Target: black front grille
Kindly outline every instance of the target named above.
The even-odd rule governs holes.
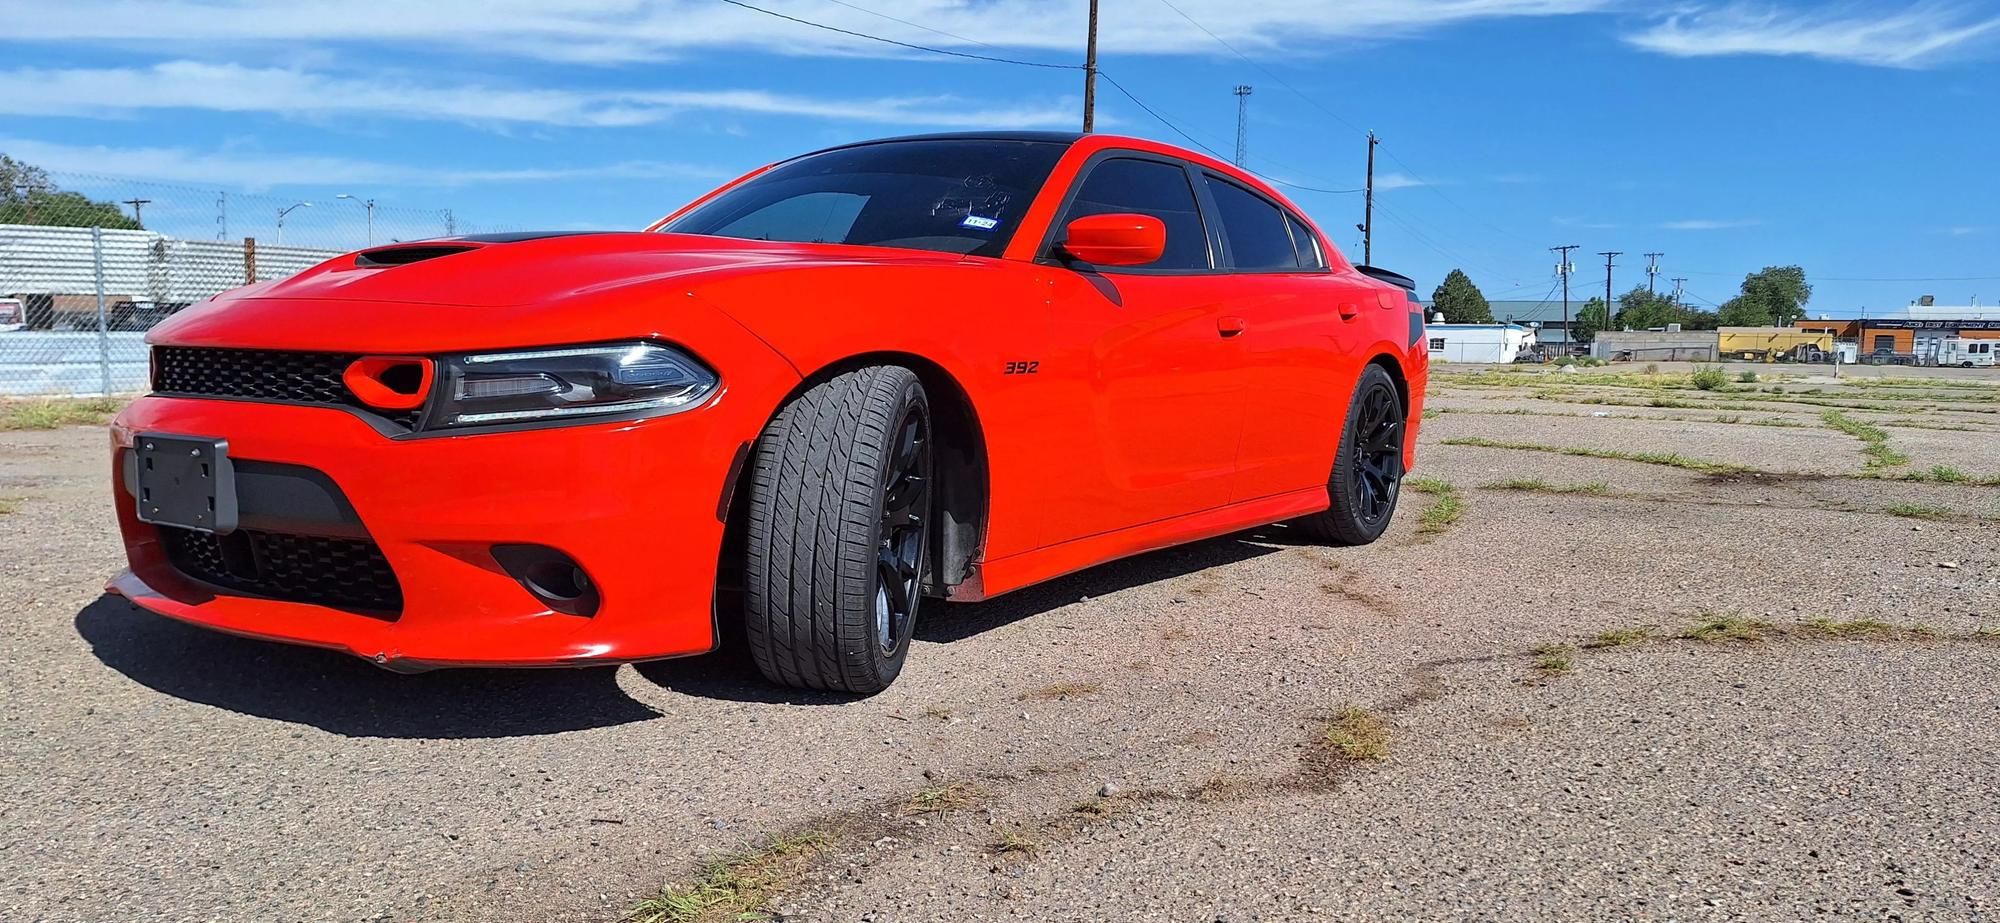
[[[160,393],[355,407],[409,429],[414,426],[419,411],[385,411],[366,407],[343,382],[342,375],[358,354],[278,350],[161,346],[153,350],[153,390]]]
[[[217,586],[269,597],[336,607],[395,613],[403,607],[399,582],[377,545],[368,539],[345,539],[239,529],[223,537],[200,531],[161,526],[160,531],[169,561],[185,575]]]

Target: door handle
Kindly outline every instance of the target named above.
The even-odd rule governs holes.
[[[1247,324],[1243,318],[1234,316],[1224,316],[1217,319],[1217,328],[1219,335],[1226,338],[1238,335],[1247,330]]]

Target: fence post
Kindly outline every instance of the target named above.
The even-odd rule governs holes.
[[[102,227],[93,226],[91,230],[92,236],[95,285],[97,304],[97,322],[102,394],[108,396],[113,393],[110,366],[110,347],[108,335],[108,310],[103,248]]]
[[[245,284],[253,284],[257,282],[256,252],[256,238],[247,236],[243,241],[243,247],[245,267]]]

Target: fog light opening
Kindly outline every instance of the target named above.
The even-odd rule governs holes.
[[[554,611],[572,615],[593,616],[599,606],[600,597],[588,573],[569,556],[551,547],[531,544],[494,545],[491,551],[496,562],[531,594]]]

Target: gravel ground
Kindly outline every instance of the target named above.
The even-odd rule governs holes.
[[[0,551],[17,614],[0,629],[0,781],[0,920],[615,921],[640,898],[695,877],[704,861],[783,833],[822,832],[826,839],[770,874],[769,909],[802,920],[1797,919],[1991,920],[2000,910],[1993,830],[2000,829],[2000,642],[1978,634],[2000,627],[2000,487],[1857,479],[1860,441],[1819,424],[1817,407],[1786,413],[1811,429],[1590,417],[1601,406],[1529,399],[1519,415],[1443,414],[1426,422],[1421,472],[1457,486],[1465,512],[1441,533],[1417,531],[1428,496],[1411,492],[1391,534],[1367,549],[1306,548],[1275,527],[1121,562],[995,601],[932,614],[896,687],[864,702],[775,691],[732,654],[617,669],[389,674],[336,654],[230,638],[146,615],[97,591],[121,558],[103,488],[103,434],[90,428],[0,435]],[[1461,437],[1672,452],[1800,474],[1718,476],[1631,462],[1441,443]],[[1892,429],[1913,470],[1940,463],[2000,475],[2000,433]],[[1324,728],[1352,705],[1387,723],[1387,758],[1353,761],[1325,742]],[[1576,654],[1566,675],[1539,674],[1533,649],[1640,625],[1656,640]],[[1717,613],[1772,623],[1761,642],[1697,642],[1669,636]],[[1841,639],[1795,627],[1815,617],[1928,628]],[[1447,376],[1434,400],[1472,407],[1497,389],[1453,386]],[[1513,478],[1601,488],[1571,494],[1493,489]],[[1894,504],[1938,507],[1945,519],[1888,516]]]

